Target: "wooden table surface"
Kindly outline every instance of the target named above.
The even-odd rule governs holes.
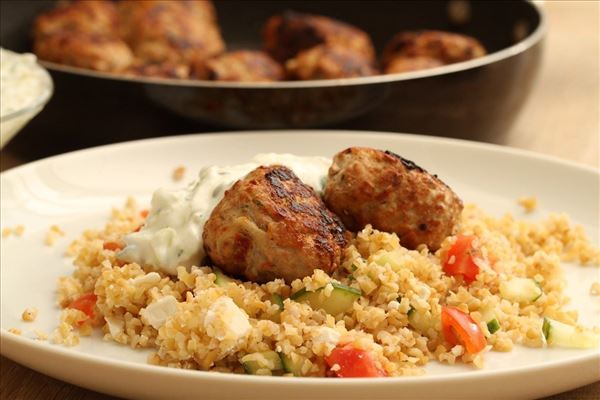
[[[547,1],[544,5],[547,11],[549,23],[545,57],[539,81],[515,125],[503,139],[501,144],[535,151],[586,164],[598,168],[599,162],[600,113],[599,88],[599,3],[594,1]],[[67,400],[82,399],[110,399],[110,397],[58,381],[17,364],[3,357],[0,360],[0,399],[63,399]],[[584,387],[547,398],[555,400],[572,399],[591,400],[600,399],[600,381]],[[15,156],[9,152],[3,151],[0,158],[2,171],[27,161]]]

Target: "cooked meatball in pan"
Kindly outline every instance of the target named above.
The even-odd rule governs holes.
[[[136,57],[150,63],[165,62],[189,62],[214,56],[224,51],[225,46],[215,19],[215,13],[211,2],[198,0],[177,1],[161,0],[124,0],[119,3],[120,27],[121,34],[124,39],[131,47]]]
[[[283,62],[293,57],[301,51],[322,44],[329,44],[344,47],[357,53],[369,60],[374,61],[375,52],[370,38],[367,33],[351,25],[328,17],[287,11],[279,15],[272,16],[266,23],[263,29],[263,37],[266,51],[270,53],[275,59]]]
[[[33,33],[35,38],[52,35],[58,33],[67,33],[86,34],[98,36],[118,37],[118,16],[115,5],[111,1],[99,0],[78,0],[60,6],[38,16],[35,20],[33,26]]]
[[[137,59],[124,73],[131,75],[138,76],[160,78],[188,79],[190,76],[190,69],[187,64],[170,62],[156,63],[147,63]]]
[[[203,237],[205,249],[213,263],[229,274],[243,276],[252,281],[264,282],[281,277],[287,282],[312,274],[314,269],[320,269],[330,274],[339,267],[343,248],[346,244],[343,225],[335,215],[328,210],[313,189],[305,184],[286,166],[263,166],[254,170],[228,190],[213,211],[204,228]]]
[[[448,32],[428,30],[420,31],[401,32],[395,35],[384,48],[381,60],[385,73],[400,72],[434,67],[441,65],[460,62],[484,56],[486,51],[482,44],[476,39],[469,36]]]
[[[358,53],[341,46],[329,45],[320,45],[310,49],[301,51],[297,56],[291,59],[286,62],[286,67],[288,78],[301,80],[322,79],[331,79],[355,77],[374,75],[378,73],[371,60]]]
[[[266,53],[259,51],[240,50],[226,53],[213,58],[196,62],[192,66],[192,76],[197,79],[223,81],[241,81],[256,82],[277,81],[284,78],[284,71],[283,67]]]
[[[395,56],[397,57],[392,57],[385,67],[385,73],[389,74],[428,69],[438,67],[445,64],[441,61],[433,58],[425,57],[415,57]]]
[[[328,207],[339,216],[348,230],[358,231],[368,224],[379,230],[396,233],[404,247],[415,248],[421,244],[427,245],[430,250],[435,251],[446,237],[454,233],[460,218],[463,205],[459,197],[445,184],[436,175],[432,175],[412,162],[393,153],[367,148],[353,147],[337,153],[329,170],[327,183],[324,192],[324,200]]]
[[[49,36],[37,38],[34,44],[34,52],[40,59],[44,60],[77,67],[91,69],[104,72],[123,72],[133,63],[133,55],[125,43],[119,39],[104,36],[88,35],[80,35],[73,33],[58,33]]]

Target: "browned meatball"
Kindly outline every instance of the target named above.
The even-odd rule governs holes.
[[[424,59],[437,60],[440,65],[460,62],[484,56],[486,51],[482,44],[475,38],[459,34],[440,31],[416,31],[412,32],[401,32],[395,35],[385,47],[382,56],[382,63],[386,73],[398,72],[417,69],[421,67],[429,68],[433,66],[434,61],[426,61]],[[415,59],[416,57],[421,61],[412,61],[412,69],[406,67],[411,64],[410,60],[403,61],[404,65],[400,68],[403,59]],[[390,70],[395,65],[395,70]]]
[[[166,62],[162,63],[146,63],[137,59],[127,70],[123,71],[124,73],[136,76],[159,78],[164,78],[185,79],[189,78],[190,73],[190,69],[187,64]]]
[[[342,250],[345,245],[344,229],[339,219],[326,208],[313,189],[301,182],[291,170],[282,166],[268,166],[255,169],[226,192],[224,197],[216,207],[205,225],[203,235],[205,250],[213,262],[229,274],[245,276],[249,280],[262,282],[281,277],[287,282],[312,274],[314,269],[321,269],[330,274],[340,265]]]
[[[111,1],[95,0],[82,0],[72,2],[54,9],[42,14],[35,19],[33,27],[34,37],[48,36],[58,33],[71,33],[100,36],[116,37],[118,34],[118,15],[115,6]]]
[[[420,70],[433,68],[438,67],[445,64],[437,59],[426,57],[413,57],[397,56],[390,59],[385,68],[384,72],[387,74],[397,73]]]
[[[241,50],[223,54],[214,58],[194,63],[191,70],[194,78],[206,80],[229,81],[277,81],[283,79],[284,75],[284,71],[282,66],[265,53],[260,51],[253,51]]]
[[[291,59],[286,62],[286,69],[289,77],[293,79],[307,80],[314,79],[331,79],[355,77],[375,75],[377,71],[370,60],[355,52],[339,46],[325,45],[320,45],[307,50],[301,51],[296,57]]]
[[[369,60],[373,61],[375,52],[370,37],[363,31],[353,26],[337,20],[323,16],[305,14],[288,11],[281,14],[273,16],[268,20],[263,29],[263,36],[266,50],[277,60],[283,62],[293,57],[299,52],[321,44],[327,44],[338,45],[354,51]]]
[[[133,61],[133,56],[130,50],[124,42],[119,39],[104,36],[84,35],[80,35],[72,33],[57,33],[50,36],[37,38],[34,44],[34,52],[40,59],[63,64],[106,72],[121,72],[130,66]]]
[[[211,2],[198,0],[177,1],[163,0],[126,0],[120,2],[118,7],[121,20],[120,28],[122,37],[131,47],[137,57],[149,63],[171,62],[175,63],[182,62],[190,63],[192,60],[208,58],[224,51],[225,46],[215,19],[214,10]]]
[[[324,191],[324,199],[329,208],[339,216],[348,229],[358,231],[369,223],[376,229],[397,234],[403,247],[414,248],[421,244],[426,244],[430,250],[437,250],[444,238],[453,233],[459,220],[463,205],[459,197],[446,185],[434,175],[430,174],[412,162],[393,153],[367,148],[352,147],[338,153],[335,157],[329,171],[329,178]]]

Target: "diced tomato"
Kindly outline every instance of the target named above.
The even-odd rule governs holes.
[[[143,218],[147,218],[148,214],[149,216],[149,210],[147,209],[145,209],[140,211],[140,216]]]
[[[469,315],[453,307],[443,307],[441,317],[443,337],[452,346],[459,344],[463,345],[468,353],[474,354],[480,352],[485,347],[487,343],[482,331]]]
[[[97,299],[96,295],[92,293],[88,293],[81,296],[73,301],[67,308],[72,308],[77,309],[81,311],[87,315],[91,319],[93,319],[95,315],[94,312],[94,308],[96,304]]]
[[[139,232],[141,229],[143,225],[139,225],[136,229],[133,230],[133,232]]]
[[[449,275],[456,276],[462,276],[467,283],[470,283],[475,280],[480,268],[475,261],[483,258],[479,250],[473,243],[476,238],[475,236],[467,236],[459,235],[456,239],[455,243],[451,246],[444,260],[443,265],[444,272]]]
[[[330,355],[325,358],[326,363],[330,368],[337,364],[339,368],[332,372],[339,377],[345,378],[350,377],[385,377],[386,373],[377,367],[373,359],[368,351],[356,348],[352,343],[346,345],[337,347],[332,351]]]
[[[112,241],[108,241],[103,243],[103,249],[115,251],[120,250],[124,247],[123,246],[121,243]]]

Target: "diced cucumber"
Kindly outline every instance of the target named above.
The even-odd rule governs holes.
[[[479,311],[481,315],[481,319],[482,321],[491,322],[491,320],[496,319],[495,311],[493,307],[486,307],[488,308],[483,308],[479,310]]]
[[[497,319],[495,318],[487,322],[487,327],[490,334],[494,334],[496,332],[500,329],[500,325]]]
[[[481,317],[482,321],[486,322],[488,328],[489,334],[493,334],[500,329],[500,323],[496,317],[494,307],[487,307],[479,310]]]
[[[291,297],[291,299],[300,302],[307,301],[313,309],[321,309],[334,316],[352,309],[354,302],[361,297],[361,291],[358,289],[334,282],[331,282],[333,289],[329,297],[326,297],[322,287],[313,292],[308,291],[304,288],[295,293]]]
[[[429,314],[422,313],[418,312],[412,307],[407,314],[410,325],[419,332],[424,334],[431,328],[435,329],[436,322],[434,318]]]
[[[384,266],[385,264],[389,264],[393,270],[398,270],[401,266],[399,262],[401,258],[400,251],[398,250],[391,250],[393,251],[382,252],[382,254],[378,254],[373,256],[371,260],[379,265]]]
[[[217,268],[213,268],[213,272],[214,272],[216,276],[215,283],[218,286],[223,287],[230,283],[235,283],[235,280],[231,278],[224,274],[221,270]]]
[[[572,348],[589,348],[598,347],[600,344],[600,334],[595,333],[592,331],[579,328],[546,317],[543,321],[542,330],[543,333],[549,346]]]
[[[272,294],[271,297],[271,301],[273,304],[277,304],[280,310],[283,310],[284,308],[283,298],[278,294]]]
[[[290,355],[280,354],[283,366],[285,372],[291,373],[295,376],[302,376],[302,371],[301,373],[302,366],[305,362],[305,358],[295,353],[291,353]]]
[[[257,375],[272,375],[274,371],[279,371],[283,370],[282,360],[277,352],[269,350],[270,351],[259,352],[248,354],[241,359],[241,362],[247,374]]]
[[[525,303],[531,303],[538,299],[543,293],[541,288],[537,282],[532,279],[526,278],[511,278],[510,280],[501,282],[499,288],[501,297],[514,302]]]

